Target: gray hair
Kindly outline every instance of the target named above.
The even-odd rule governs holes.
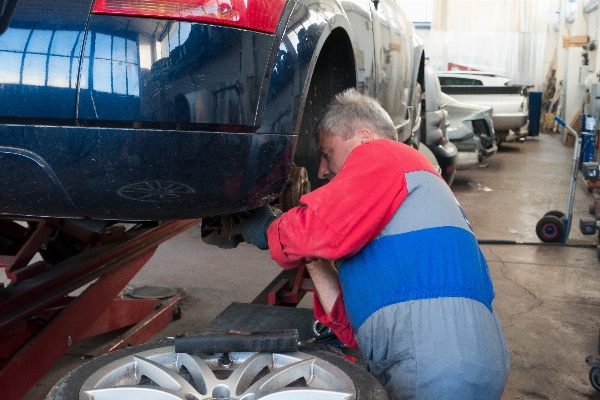
[[[361,128],[366,127],[370,129],[377,138],[381,138],[397,140],[398,136],[391,118],[387,112],[380,105],[377,100],[360,93],[355,88],[350,88],[341,93],[337,94],[334,99],[328,106],[318,126],[317,135],[321,132],[340,136],[345,140],[352,138]]]

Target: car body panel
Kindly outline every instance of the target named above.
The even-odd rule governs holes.
[[[458,151],[456,147],[449,139],[446,131],[449,120],[448,112],[445,108],[445,104],[442,97],[441,87],[436,72],[427,62],[424,69],[425,92],[426,96],[425,107],[425,116],[421,130],[422,140],[433,153],[436,157],[441,168],[443,177],[450,186],[453,182],[456,172],[455,166],[458,155]]]
[[[275,200],[284,189],[296,153],[307,90],[323,45],[333,34],[349,36],[358,90],[382,98],[399,127],[405,127],[416,77],[414,55],[422,52],[411,24],[399,16],[384,30],[371,0],[302,2],[287,1],[274,35],[231,27],[163,19],[89,14],[91,0],[58,1],[20,0],[6,32],[0,36],[0,52],[14,54],[15,66],[9,65],[14,83],[0,82],[0,164],[6,173],[0,179],[1,187],[10,187],[10,195],[0,202],[0,215],[12,215],[120,220],[160,220],[201,217],[251,209]],[[47,61],[30,75],[22,73],[31,52],[27,40],[16,46],[10,38],[32,36],[31,32],[53,31],[53,37],[35,42],[48,48],[40,53]],[[66,74],[67,68],[51,69],[53,56],[62,56],[70,74],[62,77],[65,87],[51,87],[53,70]],[[61,36],[70,53],[57,49],[52,38]],[[380,8],[398,11],[392,1]],[[377,39],[385,46],[376,54]],[[387,65],[385,54],[396,61]],[[380,39],[372,37],[379,28]],[[390,79],[388,73],[401,74]]]
[[[91,15],[82,64],[78,118],[84,120],[154,122],[170,121],[178,123],[249,126],[255,126],[256,112],[264,77],[275,40],[275,36],[255,32],[196,23],[146,18],[115,17],[102,15]]]
[[[317,12],[298,2],[294,7],[286,23],[284,34],[273,53],[265,78],[268,85],[263,87],[264,96],[257,110],[257,124],[259,133],[284,132],[297,135],[303,107],[306,97],[306,92],[310,82],[311,73],[316,62],[316,57],[331,31],[338,26],[334,23],[330,24]]]
[[[23,215],[74,217],[88,216],[95,219],[148,220],[191,218],[201,215],[210,215],[256,207],[275,198],[287,183],[286,170],[291,162],[294,139],[293,135],[277,135],[142,129],[61,127],[41,126],[5,125],[2,132],[4,144],[0,148],[1,161],[16,159],[15,150],[32,149],[20,156],[20,168],[8,169],[0,176],[0,186],[14,189],[11,204],[19,203],[18,214]],[[52,214],[50,205],[42,203],[46,196],[42,189],[54,194],[52,204],[59,210]],[[45,175],[43,187],[38,187],[36,178]],[[223,149],[227,150],[227,163],[223,162]]]
[[[329,20],[339,23],[339,19],[348,20],[355,54],[357,73],[357,89],[362,93],[375,97],[390,115],[398,132],[398,141],[407,142],[410,138],[410,129],[405,129],[409,123],[415,84],[423,51],[423,43],[416,33],[414,27],[395,0],[384,0],[377,2],[377,6],[370,0],[339,1],[339,5],[326,1],[299,0],[300,2]]]
[[[460,102],[478,104],[493,108],[493,113],[494,129],[501,134],[504,132],[506,137],[509,133],[508,131],[520,132],[528,121],[528,114],[526,104],[527,100],[525,96],[503,95],[452,94],[451,96]]]
[[[485,105],[493,108],[493,120],[497,138],[499,142],[516,140],[527,135],[528,131],[528,102],[525,87],[517,85],[509,86],[511,79],[490,73],[471,71],[444,71],[438,73],[443,92],[462,102]]]
[[[492,117],[492,109],[485,106],[460,102],[448,95],[442,93],[442,98],[449,115],[449,124],[446,130],[449,140],[454,143],[458,150],[458,155],[456,164],[457,168],[466,168],[475,166],[496,153],[498,149],[495,140],[495,135]],[[483,136],[478,129],[484,129]]]
[[[375,64],[377,76],[376,97],[384,109],[388,110],[396,129],[404,133],[399,136],[399,141],[405,141],[407,136],[410,132],[405,129],[409,121],[407,117],[413,88],[412,81],[414,72],[410,67],[414,65],[413,60],[414,56],[412,38],[407,18],[397,18],[404,15],[398,4],[392,0],[379,1],[373,16],[373,26],[375,42]]]
[[[442,90],[436,72],[427,62],[424,73],[425,77],[426,111],[425,139],[427,145],[437,145],[444,139],[446,126],[448,122],[448,112],[444,110],[445,104],[442,98]]]

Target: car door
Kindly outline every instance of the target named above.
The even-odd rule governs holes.
[[[410,134],[409,120],[410,116],[408,106],[410,102],[411,90],[413,58],[413,48],[410,35],[409,24],[404,14],[394,0],[383,0],[372,3],[374,41],[375,45],[376,97],[382,106],[390,115],[399,134],[399,141],[406,141]]]
[[[357,89],[362,93],[374,97],[376,96],[376,85],[375,78],[376,76],[374,55],[374,29],[372,21],[372,17],[371,0],[348,0],[341,3],[352,28],[352,32],[355,49],[357,76]]]

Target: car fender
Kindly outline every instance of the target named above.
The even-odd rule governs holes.
[[[327,25],[323,27],[322,31],[312,56],[308,70],[306,72],[306,76],[303,81],[304,85],[302,89],[302,96],[300,104],[301,104],[297,120],[296,130],[294,130],[295,134],[299,134],[300,122],[302,118],[307,95],[315,67],[321,53],[323,46],[331,34],[336,29],[340,29],[344,31],[350,41],[353,53],[354,69],[355,77],[357,73],[356,68],[356,61],[355,46],[353,38],[352,29],[348,20],[344,12],[340,8],[340,12],[333,15],[327,20]]]
[[[285,23],[285,27],[277,34],[281,37],[274,46],[269,66],[264,80],[266,84],[262,90],[264,95],[257,111],[257,120],[256,125],[261,127],[257,132],[290,134],[298,135],[302,118],[304,106],[314,69],[324,44],[335,29],[343,29],[350,41],[354,52],[352,29],[344,11],[333,1],[324,1],[317,7],[313,4],[307,5],[302,2],[296,2]],[[294,43],[299,43],[299,35],[304,37],[304,45],[301,52],[298,51],[300,45]],[[281,65],[286,64],[285,58],[293,60],[287,69]],[[357,57],[353,53],[354,61]]]

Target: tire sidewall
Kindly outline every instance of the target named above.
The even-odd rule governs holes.
[[[108,354],[89,361],[68,374],[57,383],[46,396],[46,400],[79,400],[79,391],[86,380],[96,371],[106,365],[122,358],[142,352],[174,345],[174,339],[165,339],[156,342],[135,346]],[[356,390],[356,400],[389,400],[385,390],[375,378],[363,368],[335,354],[317,347],[302,347],[298,351],[317,357],[330,363],[346,373],[353,382]]]

